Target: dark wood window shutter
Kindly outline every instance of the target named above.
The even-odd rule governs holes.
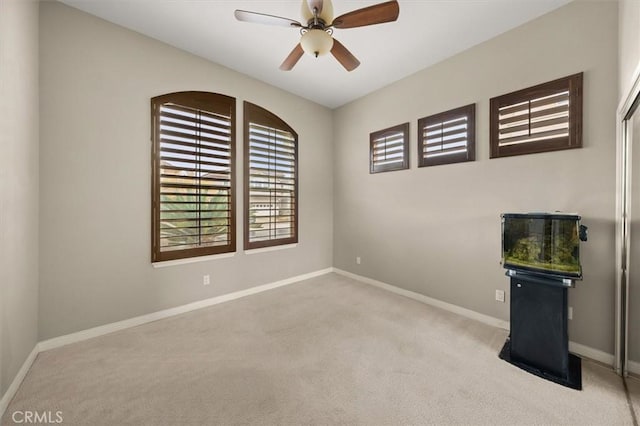
[[[420,167],[470,161],[475,161],[475,104],[469,105],[426,117],[418,120],[418,162]]]
[[[409,169],[409,154],[408,150],[409,136],[409,122],[382,130],[374,132],[370,134],[370,173],[375,173],[389,171]]]
[[[298,137],[296,132],[282,120],[267,110],[248,102],[244,102],[244,168],[245,190],[244,208],[245,212],[245,249],[262,248],[298,242]]]
[[[151,100],[152,116],[152,258],[154,262],[208,255],[235,251],[235,195],[234,174],[235,142],[235,99],[224,95],[205,92],[177,92],[156,97]]]
[[[490,134],[491,158],[577,148],[582,147],[582,105],[583,73],[580,73],[490,99]]]

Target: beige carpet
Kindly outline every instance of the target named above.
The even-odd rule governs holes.
[[[335,424],[398,425],[424,424],[549,425],[556,424],[591,425],[632,425],[633,421],[621,379],[608,369],[592,362],[583,362],[583,391],[575,391],[535,377],[499,359],[497,355],[506,337],[506,332],[331,273],[318,278],[39,354],[3,419],[3,424],[14,424],[10,418],[16,410],[61,412],[65,425]]]
[[[629,391],[629,397],[633,407],[635,417],[636,425],[640,420],[639,415],[640,417],[640,379],[636,377],[627,378],[627,387]]]

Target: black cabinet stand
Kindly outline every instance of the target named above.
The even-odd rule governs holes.
[[[581,370],[581,359],[568,352],[567,288],[572,284],[566,280],[507,271],[507,275],[511,276],[510,307],[510,335],[499,354],[500,358],[526,371],[559,384],[578,390],[582,389]]]

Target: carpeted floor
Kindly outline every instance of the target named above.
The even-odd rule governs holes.
[[[636,426],[637,426],[640,421],[640,380],[636,377],[628,378],[626,382],[629,393],[629,398],[633,407],[633,413]]]
[[[60,412],[64,425],[145,425],[318,424],[411,425],[415,424],[530,425],[574,424],[579,425],[633,425],[633,420],[622,380],[606,367],[583,360],[583,391],[574,391],[531,375],[497,358],[508,332],[333,274],[317,278],[39,354],[3,419],[3,424],[14,424],[11,418],[14,411]],[[638,410],[640,383],[630,379],[630,392]]]

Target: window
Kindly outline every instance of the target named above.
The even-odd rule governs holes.
[[[491,158],[575,148],[582,147],[582,97],[583,73],[573,75],[495,98],[490,100],[490,132]]]
[[[179,92],[156,97],[151,100],[152,118],[152,262],[163,261],[235,251],[235,212],[234,159],[235,99],[223,95],[204,92]]]
[[[475,104],[465,106],[427,117],[418,120],[418,162],[419,167],[431,166],[452,163],[471,161],[475,161]]]
[[[245,242],[244,246],[246,250],[294,243],[298,242],[298,137],[295,131],[277,116],[262,108],[248,102],[244,102],[244,135],[245,223]]]
[[[370,134],[370,173],[375,173],[389,171],[409,169],[408,144],[409,122],[399,125],[375,132]]]

